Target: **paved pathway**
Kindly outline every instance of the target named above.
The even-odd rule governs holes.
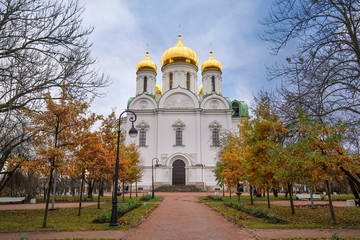
[[[191,193],[172,193],[167,196],[159,206],[139,227],[129,234],[128,240],[155,239],[159,240],[163,239],[170,240],[174,239],[181,240],[199,240],[203,239],[209,240],[214,239],[218,240],[237,239],[254,239],[249,233],[228,221],[220,215],[202,203]]]
[[[335,233],[339,233],[340,237],[360,237],[360,229],[245,229],[231,223],[213,210],[202,203],[197,199],[198,196],[210,194],[208,193],[156,193],[165,197],[165,198],[143,223],[136,228],[127,232],[123,230],[101,231],[58,232],[35,232],[25,233],[25,235],[28,239],[56,239],[77,238],[126,239],[130,240],[155,239],[166,239],[168,240],[175,239],[183,240],[218,239],[224,240],[229,239],[259,239],[282,238],[315,237],[330,237]],[[0,210],[35,209],[39,209],[44,208],[44,204],[9,204],[7,205],[0,205]],[[0,239],[18,239],[22,237],[23,233],[0,233]],[[79,203],[56,203],[55,208],[66,208],[77,207]],[[309,205],[310,201],[295,201],[300,205]],[[288,201],[280,201],[276,204],[289,204]],[[85,206],[98,203],[84,203]],[[323,204],[323,202],[316,201],[316,204]],[[338,204],[344,206],[346,202],[342,203]]]

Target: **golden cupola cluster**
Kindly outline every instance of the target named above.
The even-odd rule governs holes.
[[[177,62],[183,62],[193,64],[198,67],[199,59],[195,51],[190,48],[186,47],[183,43],[181,39],[181,34],[179,34],[179,38],[178,41],[175,46],[168,49],[164,52],[161,58],[161,63],[162,67],[170,63]]]
[[[149,58],[149,51],[146,51],[146,57],[138,63],[136,67],[136,71],[145,70],[153,71],[153,72],[157,73],[157,67],[156,63]]]
[[[222,70],[222,66],[220,62],[218,60],[214,59],[212,49],[210,52],[210,56],[208,60],[207,60],[202,64],[201,69],[202,72],[210,70],[216,70],[221,72]]]

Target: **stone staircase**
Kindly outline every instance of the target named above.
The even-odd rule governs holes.
[[[156,192],[203,192],[203,190],[194,185],[164,185],[155,189]]]

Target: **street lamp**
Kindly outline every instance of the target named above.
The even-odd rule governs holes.
[[[153,170],[154,164],[153,162],[156,158],[156,162],[155,167],[158,167],[159,166],[158,161],[159,163],[159,159],[155,157],[155,158],[152,159],[152,199],[154,199],[154,175]]]
[[[122,115],[126,112],[130,112],[134,115],[129,118],[129,120],[132,124],[132,126],[130,130],[129,129],[129,134],[132,138],[136,137],[138,132],[134,126],[134,122],[135,122],[137,118],[136,114],[132,111],[128,110],[126,110],[120,114],[119,120],[117,140],[117,153],[116,160],[114,186],[114,193],[112,203],[112,212],[110,222],[110,226],[117,226],[117,202],[118,204],[117,197],[118,175],[119,167],[119,153],[120,137],[121,127],[120,129],[121,123],[121,119]]]

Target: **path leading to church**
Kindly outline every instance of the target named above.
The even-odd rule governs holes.
[[[245,240],[250,239],[255,239],[248,233],[239,227],[229,222],[220,215],[199,201],[193,193],[186,194],[182,193],[172,193],[167,195],[163,201],[140,226],[130,233],[127,240],[139,240],[143,239],[172,240],[172,239],[183,240],[189,239],[194,240],[206,240],[217,239],[228,240],[241,239]]]

